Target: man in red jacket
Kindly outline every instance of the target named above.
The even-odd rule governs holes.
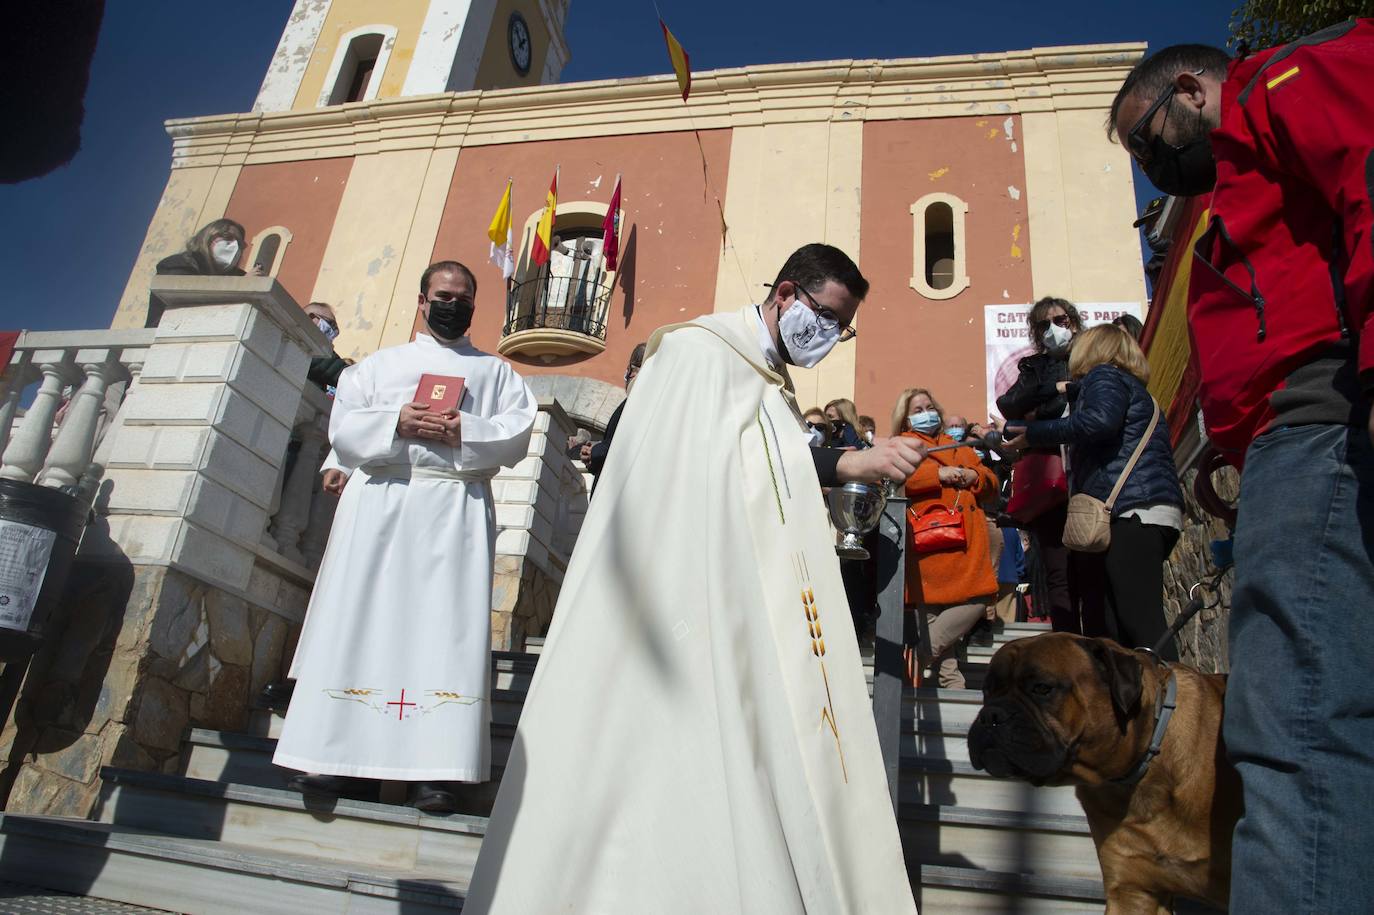
[[[1366,822],[1374,797],[1374,553],[1374,455],[1368,393],[1374,386],[1374,243],[1370,197],[1374,173],[1374,19],[1345,22],[1298,41],[1234,61],[1220,50],[1194,44],[1165,48],[1135,66],[1113,103],[1109,128],[1161,190],[1181,197],[1211,193],[1208,228],[1195,247],[1189,294],[1189,324],[1201,371],[1201,404],[1210,440],[1244,470],[1235,548],[1237,575],[1229,633],[1231,670],[1224,731],[1226,745],[1244,780],[1245,813],[1235,833],[1230,911],[1301,913],[1367,910],[1374,893],[1374,831]]]

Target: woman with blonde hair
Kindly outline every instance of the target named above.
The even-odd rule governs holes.
[[[1067,418],[1007,424],[1008,433],[1018,433],[1011,446],[1069,445],[1070,490],[1106,501],[1141,441],[1146,440],[1137,463],[1126,478],[1112,508],[1110,545],[1105,555],[1108,635],[1129,648],[1153,646],[1167,629],[1163,608],[1163,564],[1177,542],[1182,526],[1183,497],[1172,455],[1167,426],[1146,386],[1150,376],[1147,359],[1128,331],[1111,323],[1085,330],[1075,342],[1067,364],[1071,381],[1067,391],[1073,409]],[[1168,660],[1178,659],[1172,643],[1161,654]]]
[[[966,683],[958,665],[958,649],[970,631],[985,614],[987,606],[997,592],[997,583],[989,558],[989,528],[981,505],[997,495],[997,478],[971,447],[960,447],[928,455],[904,484],[909,504],[907,515],[907,557],[905,575],[905,600],[908,611],[906,638],[909,675],[913,673],[912,654],[922,667],[935,666],[940,688],[963,688]],[[943,410],[926,388],[908,388],[899,396],[892,415],[892,434],[911,437],[928,448],[957,443],[942,431]],[[930,537],[923,529],[934,519],[948,526],[946,536]],[[916,633],[923,621],[927,630],[926,638],[917,640]],[[948,536],[957,527],[963,536]]]
[[[868,443],[861,437],[859,430],[859,418],[854,404],[850,399],[841,398],[830,401],[825,406],[823,413],[832,426],[832,447],[848,450],[858,450],[868,447]]]

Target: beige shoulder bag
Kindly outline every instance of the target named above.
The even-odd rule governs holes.
[[[1151,438],[1156,427],[1160,412],[1159,405],[1151,399],[1154,407],[1152,418],[1145,432],[1105,502],[1085,493],[1074,494],[1069,501],[1062,541],[1065,546],[1076,551],[1094,553],[1106,552],[1110,544],[1111,532],[1110,526],[1112,509],[1126,481]]]

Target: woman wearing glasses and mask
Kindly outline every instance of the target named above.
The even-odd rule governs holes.
[[[1102,577],[1097,556],[1071,553],[1062,543],[1068,495],[1060,448],[1030,450],[1021,457],[1013,471],[1012,492],[1006,511],[1035,538],[1044,573],[1045,592],[1040,599],[1047,603],[1053,629],[1093,636],[1105,635],[1105,622],[1099,600],[1086,599],[1095,588],[1100,594]],[[1045,297],[1036,302],[1026,317],[1033,353],[1019,361],[1017,380],[995,403],[1006,421],[1059,419],[1068,413],[1068,401],[1064,393],[1069,382],[1068,353],[1074,337],[1084,329],[1076,306],[1063,298]]]

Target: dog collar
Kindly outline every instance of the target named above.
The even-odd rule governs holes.
[[[1142,779],[1153,759],[1159,755],[1167,728],[1177,704],[1177,679],[1171,672],[1162,696],[1157,698],[1155,714],[1155,725],[1149,746],[1139,762],[1129,774],[1113,781],[1120,784],[1134,785]]]

